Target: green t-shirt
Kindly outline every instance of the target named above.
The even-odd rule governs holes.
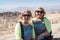
[[[20,23],[17,23],[17,24],[15,28],[15,32],[16,40],[23,40],[21,31],[21,27]],[[31,23],[32,27],[33,34],[32,32],[32,38],[35,38],[35,34],[34,27]]]

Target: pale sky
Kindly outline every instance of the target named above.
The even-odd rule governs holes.
[[[24,6],[29,7],[42,6],[55,6],[59,7],[60,5],[60,0],[0,0],[0,8],[11,8],[22,7],[26,7]]]
[[[20,7],[34,7],[38,6],[47,7],[54,7],[52,8],[56,7],[60,7],[60,0],[0,0],[0,9],[10,9]]]

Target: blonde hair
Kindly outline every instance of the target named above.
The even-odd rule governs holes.
[[[38,11],[42,10],[44,13],[43,12],[43,16],[46,14],[44,9],[41,7],[39,7],[35,9],[34,12],[34,17],[36,17],[36,11],[40,10]]]
[[[32,15],[31,11],[27,10],[25,10],[21,12],[20,18],[22,19],[23,16],[21,16],[25,13],[29,14],[31,18],[32,16]]]

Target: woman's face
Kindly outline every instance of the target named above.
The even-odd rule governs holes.
[[[44,14],[42,10],[39,11],[38,9],[36,12],[35,10],[36,16],[37,18],[41,18],[43,15]]]
[[[22,15],[22,19],[26,22],[30,20],[31,15],[27,13],[25,13]]]

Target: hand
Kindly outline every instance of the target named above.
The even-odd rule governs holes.
[[[35,38],[31,39],[34,40],[35,40]]]
[[[42,40],[39,38],[42,38],[40,37],[48,34],[48,32],[45,32],[41,34],[36,37],[36,40]]]
[[[40,37],[41,39],[41,35],[39,35],[34,39],[37,40],[41,40]]]
[[[39,35],[47,35],[49,33],[47,32],[43,32],[43,33]]]

